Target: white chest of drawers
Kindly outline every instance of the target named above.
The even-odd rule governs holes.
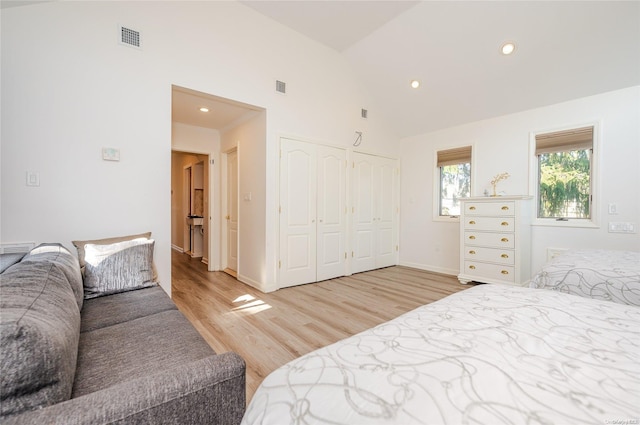
[[[531,213],[530,196],[502,196],[500,197],[483,197],[467,198],[462,201],[460,220],[460,271],[458,278],[461,283],[465,284],[471,281],[486,283],[498,283],[514,285],[524,285],[530,280]]]

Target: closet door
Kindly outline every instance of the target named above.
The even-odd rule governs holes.
[[[281,139],[280,166],[280,257],[279,262],[280,288],[284,287],[316,281],[316,188],[317,179],[315,146],[287,139]]]
[[[346,250],[346,153],[344,149],[335,148],[317,145],[317,152],[317,252],[317,273],[316,280],[319,281],[345,275]]]
[[[319,281],[345,275],[346,251],[346,150],[287,139],[281,139],[280,176],[280,236],[279,287],[283,287]]]
[[[397,225],[398,209],[395,190],[397,179],[397,170],[396,161],[386,158],[378,158],[375,174],[374,187],[376,211],[375,223],[376,231],[376,268],[387,267],[397,264],[396,236],[398,227]]]
[[[355,273],[375,268],[376,250],[375,219],[376,213],[374,199],[374,174],[376,157],[368,155],[354,153],[352,172],[353,189],[352,191],[353,237],[351,265],[351,272]]]
[[[355,273],[393,265],[397,264],[398,213],[397,190],[398,178],[397,161],[392,159],[354,152],[354,158],[352,176],[353,184],[352,188],[353,204],[353,249],[351,267],[351,271]]]

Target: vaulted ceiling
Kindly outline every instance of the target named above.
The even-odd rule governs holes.
[[[246,5],[299,32],[340,52],[351,62],[368,88],[380,102],[382,110],[369,112],[386,115],[400,137],[425,133],[439,129],[575,99],[640,84],[640,1],[332,1],[323,1],[241,1]],[[507,57],[499,49],[507,41],[515,43],[516,51]],[[422,83],[418,89],[410,88],[410,82],[415,79]]]
[[[380,110],[369,109],[369,113],[386,117],[400,138],[562,102],[640,84],[640,1],[369,1],[365,0],[279,1],[246,0],[241,3],[342,54],[353,66],[378,103]],[[515,52],[507,57],[499,49],[508,41],[516,44]],[[416,90],[410,87],[411,80],[419,80],[421,84]]]

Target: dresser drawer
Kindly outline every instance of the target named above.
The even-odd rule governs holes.
[[[506,201],[504,202],[465,202],[465,215],[477,215],[500,216],[515,216],[515,202],[511,201]]]
[[[515,252],[512,250],[469,246],[465,246],[464,255],[466,259],[473,261],[484,261],[508,265],[515,265]]]
[[[468,216],[464,218],[464,225],[465,229],[473,229],[491,231],[512,232],[514,229],[515,219],[512,217],[482,217]]]
[[[503,248],[515,248],[515,235],[508,233],[504,234],[496,233],[490,233],[469,231],[465,231],[464,236],[465,246],[470,245]]]
[[[499,280],[510,283],[515,282],[515,267],[504,265],[497,265],[478,262],[465,260],[465,268],[464,273],[469,276],[478,277],[480,282],[482,277],[495,280]]]

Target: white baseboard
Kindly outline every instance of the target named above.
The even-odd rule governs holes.
[[[247,276],[238,273],[236,279],[261,291],[262,292],[267,293],[272,292],[280,288],[274,287],[263,285],[259,282],[247,277]]]
[[[458,269],[453,269],[445,268],[437,266],[421,264],[417,263],[405,262],[400,262],[399,265],[418,269],[432,272],[450,275],[456,276],[460,273]]]
[[[184,252],[183,248],[180,247],[173,244],[172,243],[171,248],[174,250],[181,253],[185,253]]]

